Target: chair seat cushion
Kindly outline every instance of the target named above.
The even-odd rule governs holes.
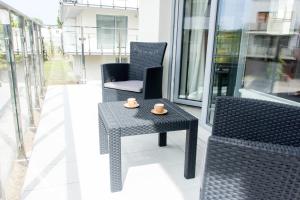
[[[143,81],[135,80],[128,80],[130,81],[126,81],[110,82],[104,83],[104,87],[107,88],[116,89],[121,90],[134,92],[141,93],[143,88]]]

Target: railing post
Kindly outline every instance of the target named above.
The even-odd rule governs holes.
[[[118,48],[119,53],[118,51],[119,60],[119,63],[121,63],[121,43],[122,45],[121,40],[121,28],[118,28],[119,33],[118,36],[119,37],[118,40],[118,44],[119,50]]]
[[[38,25],[34,23],[33,26],[34,33],[35,37],[34,37],[36,40],[35,44],[36,46],[36,52],[37,56],[36,58],[38,62],[38,66],[36,67],[38,67],[39,77],[39,82],[40,88],[39,86],[40,91],[38,92],[40,92],[40,96],[44,96],[44,88],[42,72],[42,65],[40,53],[40,38],[38,32]]]
[[[44,49],[44,43],[41,30],[41,26],[38,26],[38,31],[40,46],[40,62],[41,72],[42,86],[44,90],[45,84],[45,80],[44,65],[44,59],[43,55]],[[43,93],[44,95],[44,91],[43,89]]]
[[[36,61],[34,49],[34,44],[33,31],[33,22],[31,21],[29,21],[29,35],[30,39],[31,53],[32,66],[34,77],[34,82],[35,98],[35,108],[39,109],[40,107],[39,92],[37,76]]]
[[[84,41],[85,41],[84,34],[84,30],[82,26],[81,27],[81,38],[78,39],[81,40],[81,57],[83,74],[82,81],[84,83],[86,83],[87,79],[86,81],[86,69],[85,62],[85,58]]]

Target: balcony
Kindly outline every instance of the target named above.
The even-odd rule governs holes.
[[[5,29],[0,31],[1,62],[0,73],[1,114],[0,118],[1,130],[0,134],[1,159],[6,161],[1,163],[1,195],[7,199],[22,199],[26,200],[43,199],[123,199],[127,197],[131,199],[140,199],[144,192],[151,190],[150,199],[160,199],[162,194],[166,199],[197,199],[199,195],[200,177],[202,165],[202,160],[205,144],[199,142],[197,172],[196,178],[190,181],[178,175],[178,170],[183,171],[184,145],[184,135],[182,131],[170,135],[167,147],[162,149],[157,146],[157,135],[148,135],[144,137],[127,138],[123,141],[125,146],[123,154],[124,162],[124,179],[127,185],[122,194],[110,193],[109,186],[108,156],[99,156],[97,112],[96,106],[101,100],[100,75],[96,82],[87,80],[79,81],[74,80],[76,68],[72,56],[88,59],[89,56],[110,56],[116,59],[129,57],[130,52],[129,41],[137,41],[137,30],[131,29],[109,29],[93,27],[66,27],[62,28],[42,26],[29,18],[19,13],[8,10],[3,10],[3,15],[10,16],[9,20],[3,25]],[[80,80],[84,78],[83,73],[96,73],[88,68],[83,69],[84,64],[80,58],[79,69]],[[97,42],[102,32],[111,34],[114,42],[107,44],[107,38]],[[189,111],[199,116],[200,110],[183,107]],[[126,32],[126,37],[122,38],[122,32]],[[139,184],[147,180],[145,185]]]
[[[65,54],[76,55],[104,55],[127,56],[130,54],[130,42],[138,41],[138,29],[107,28],[97,27],[80,27],[76,26],[72,27],[64,26],[61,30],[61,45]],[[47,29],[43,31],[45,37],[49,37],[48,31]]]
[[[122,155],[124,188],[121,193],[110,193],[108,156],[99,154],[97,111],[97,105],[101,99],[101,89],[98,84],[87,84],[83,85],[49,86],[44,102],[39,128],[36,136],[24,185],[22,199],[29,200],[44,198],[77,199],[142,199],[162,199],[198,199],[199,194],[201,167],[205,144],[199,143],[197,159],[197,175],[195,179],[187,180],[182,175],[184,155],[184,131],[179,131],[169,135],[167,148],[160,148],[157,144],[157,134],[129,137],[123,137],[122,142]],[[199,110],[190,110],[199,116]]]
[[[138,9],[138,0],[112,0],[114,1],[108,0],[63,0],[62,3],[62,4],[67,5],[82,6],[95,7],[105,8],[122,9],[134,9],[134,10]]]
[[[205,77],[214,93],[204,95],[208,105],[204,105],[204,109],[183,105],[176,105],[169,110],[168,116],[155,116],[143,109],[148,107],[144,105],[137,109],[131,110],[136,120],[151,122],[145,128],[139,124],[135,126],[142,135],[132,137],[134,131],[126,118],[117,118],[131,112],[122,106],[124,102],[117,102],[124,110],[114,108],[102,114],[101,118],[109,117],[102,123],[115,131],[109,133],[110,157],[99,153],[98,105],[102,100],[102,79],[99,68],[100,64],[107,63],[130,62],[130,42],[139,40],[139,29],[78,26],[45,26],[0,1],[0,200],[46,200],[51,199],[66,200],[115,199],[113,200],[158,199],[191,200],[220,197],[221,200],[234,199],[299,199],[300,138],[298,133],[299,127],[300,110],[295,106],[243,98],[219,98],[215,105],[215,97],[228,95],[220,83],[220,90],[212,84],[217,83],[214,75]],[[118,151],[122,157],[122,169],[121,178],[123,182],[122,192],[111,192],[110,177],[112,163],[120,161],[119,157],[113,161],[111,154]],[[228,38],[237,46],[235,34],[228,32],[216,34],[217,41],[226,45],[221,47],[217,45],[216,49],[228,52]],[[63,1],[64,6],[73,6],[79,11],[81,7],[98,6],[104,8],[103,1]],[[203,124],[199,123],[197,138],[195,122],[200,118],[201,113],[207,115],[203,121],[215,120],[213,134],[203,128]],[[144,134],[162,131],[162,125],[166,125],[169,129],[167,147],[158,143],[158,134]],[[190,169],[188,163],[196,157],[195,178],[186,176]],[[121,136],[125,131],[130,137],[122,137],[122,152],[118,143],[114,148],[114,136]],[[175,82],[173,86],[181,83],[173,77],[162,79]],[[125,8],[114,4],[121,1],[114,0],[110,8]],[[173,65],[169,70],[173,73],[182,73],[182,69],[172,69]],[[155,51],[148,48],[145,52],[151,54],[151,62]],[[151,119],[141,117],[140,113],[149,113]],[[194,40],[185,40],[197,48]],[[282,53],[299,53],[299,51],[288,52],[287,48]],[[292,61],[299,61],[298,54]],[[150,71],[156,68],[162,71],[161,67],[152,67]],[[236,134],[238,138],[225,135]],[[191,151],[190,142],[195,147]],[[114,68],[116,64],[106,66]],[[191,72],[198,79],[197,73]],[[114,120],[112,125],[107,121]],[[215,60],[215,54],[210,59]],[[171,58],[177,63],[177,58]],[[121,67],[129,65],[122,63]],[[187,128],[186,132],[180,128]],[[150,126],[155,128],[147,130]]]

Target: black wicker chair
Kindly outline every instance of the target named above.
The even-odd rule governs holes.
[[[211,137],[209,138],[203,184],[200,199],[205,200],[292,200],[300,199],[300,108],[271,102],[248,99],[225,97],[219,97],[216,102],[215,118]]]
[[[116,101],[120,101],[125,100],[130,97],[134,97],[138,99],[145,99],[162,98],[162,77],[163,71],[162,64],[164,56],[167,43],[151,43],[135,42],[131,42],[130,47],[130,63],[115,63],[105,64],[101,65],[102,81],[102,94],[103,102]]]

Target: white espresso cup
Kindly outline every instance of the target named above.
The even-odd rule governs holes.
[[[128,106],[133,107],[137,105],[137,103],[136,98],[128,98],[127,101]]]
[[[154,110],[158,113],[163,113],[164,109],[164,104],[160,103],[158,103],[154,105]]]

